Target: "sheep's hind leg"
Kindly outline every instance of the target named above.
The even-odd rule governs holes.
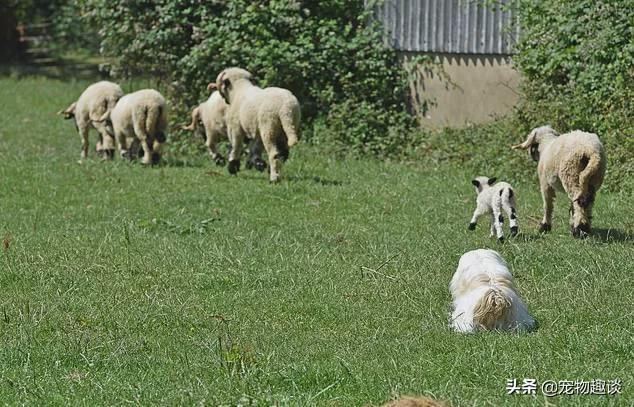
[[[212,131],[207,131],[206,145],[210,156],[215,163],[219,166],[225,166],[225,158],[218,152],[217,147],[217,143],[219,139],[220,135],[216,132]]]
[[[493,214],[493,223],[494,227],[497,237],[497,239],[501,242],[504,240],[503,229],[502,227],[504,222],[504,219],[502,214],[501,211],[494,211]]]
[[[80,157],[80,162],[86,159],[88,155],[89,145],[89,130],[88,126],[84,125],[80,126],[78,126],[78,128],[81,138],[82,143],[82,147]]]
[[[471,220],[468,227],[469,230],[475,230],[476,228],[478,218],[486,213],[487,212],[478,206],[475,210]]]
[[[504,208],[503,208],[509,217],[509,221],[510,231],[511,236],[516,236],[518,233],[519,229],[519,225],[515,207],[511,206],[506,207],[505,205]]]
[[[547,186],[542,186],[542,194],[544,210],[544,216],[542,221],[539,227],[539,232],[548,232],[551,230],[552,226],[553,201],[555,197],[555,191],[551,187]]]
[[[249,146],[249,158],[246,166],[248,169],[255,168],[257,171],[262,172],[266,169],[267,165],[265,161],[262,158],[263,144],[261,138],[256,138],[251,140]]]
[[[240,159],[242,152],[243,143],[244,135],[239,131],[235,132],[230,132],[229,137],[231,145],[231,150],[229,156],[228,170],[231,175],[236,175],[240,168]]]
[[[267,153],[269,159],[270,175],[270,183],[277,183],[280,179],[280,172],[282,164],[282,158],[279,150],[276,144],[272,139],[273,131],[261,131],[262,138],[262,142]]]
[[[574,237],[583,237],[589,234],[591,229],[591,215],[594,202],[595,194],[594,188],[590,185],[590,189],[587,195],[572,201],[571,208],[571,231]]]

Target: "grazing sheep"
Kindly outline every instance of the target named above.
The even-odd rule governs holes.
[[[289,156],[289,148],[297,143],[300,120],[300,108],[296,97],[286,89],[271,87],[263,89],[254,85],[252,81],[252,76],[248,71],[238,68],[229,68],[222,71],[218,76],[215,83],[208,84],[209,89],[218,89],[228,106],[226,115],[228,135],[232,148],[229,157],[228,171],[234,175],[239,170],[242,145],[244,138],[261,140],[269,158],[270,176],[270,182],[277,182],[280,176],[279,172],[282,164]]]
[[[217,143],[223,138],[227,138],[227,132],[225,116],[227,106],[220,93],[216,91],[211,94],[208,100],[202,103],[192,111],[192,120],[190,124],[186,126],[182,126],[182,129],[194,132],[201,135],[205,141],[205,144],[211,157],[217,165],[222,166],[225,164],[225,158],[217,151]],[[260,140],[253,140],[249,147],[250,157],[247,163],[247,168],[255,167],[257,170],[262,171],[266,168],[266,163],[262,160],[261,155],[262,146]]]
[[[106,81],[100,81],[87,87],[76,102],[73,102],[67,109],[57,112],[67,119],[74,118],[77,130],[82,138],[81,160],[87,158],[89,145],[88,138],[90,127],[93,127],[99,134],[99,139],[97,143],[97,153],[102,154],[106,158],[114,158],[114,140],[108,131],[105,123],[99,119],[105,114],[108,114],[114,107],[118,101],[124,94],[120,86],[114,83]]]
[[[544,205],[544,216],[540,226],[540,231],[545,232],[550,231],[552,223],[553,202],[556,190],[565,191],[571,201],[570,210],[571,214],[570,223],[572,235],[577,237],[590,233],[591,225],[592,209],[596,194],[602,184],[606,169],[606,158],[602,144],[597,135],[576,130],[561,136],[549,126],[542,126],[531,131],[527,138],[523,143],[511,147],[515,149],[528,149],[533,160],[538,161],[538,172]]]
[[[447,405],[443,402],[426,397],[419,397],[405,396],[395,400],[391,401],[383,405],[382,407],[444,407]]]
[[[536,326],[536,322],[530,315],[525,304],[516,292],[512,275],[509,271],[506,263],[498,253],[492,250],[478,249],[466,253],[460,258],[457,270],[453,276],[450,285],[454,309],[451,319],[452,328],[458,332],[469,333],[484,330],[530,330]]]
[[[510,231],[512,236],[517,235],[519,226],[517,217],[515,195],[512,186],[506,182],[502,182],[495,184],[496,178],[478,177],[471,182],[476,187],[477,197],[477,205],[468,228],[470,230],[475,230],[477,221],[480,216],[487,214],[491,214],[491,236],[497,235],[498,240],[503,241],[504,237],[502,227],[504,220],[502,213],[503,209],[508,214],[510,221]]]
[[[109,114],[101,118],[111,124],[111,130],[114,134],[119,144],[121,156],[125,158],[132,159],[136,154],[139,143],[143,150],[143,157],[141,163],[146,164],[157,163],[160,159],[160,152],[161,144],[165,142],[166,138],[165,132],[167,127],[167,108],[165,99],[158,91],[150,89],[144,89],[123,96]],[[128,140],[132,141],[132,145],[128,147]]]

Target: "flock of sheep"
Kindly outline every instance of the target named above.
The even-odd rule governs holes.
[[[231,145],[228,161],[228,171],[234,175],[240,170],[240,159],[245,139],[250,140],[250,157],[246,165],[262,171],[267,167],[261,157],[263,148],[266,152],[269,160],[270,182],[279,182],[281,165],[289,158],[289,148],[296,144],[299,138],[300,108],[297,98],[288,90],[274,87],[262,88],[254,85],[252,75],[246,70],[239,68],[227,68],[219,74],[216,81],[209,84],[208,89],[213,91],[209,99],[193,110],[191,124],[182,128],[204,134],[209,154],[217,164],[224,165],[225,159],[218,152],[216,144],[223,137],[228,138]],[[154,164],[160,161],[161,146],[166,142],[167,118],[167,105],[164,97],[157,90],[145,89],[125,95],[119,85],[104,80],[91,85],[81,94],[78,100],[60,112],[66,119],[74,119],[82,141],[81,160],[88,156],[89,142],[88,138],[91,127],[98,131],[99,137],[96,147],[97,153],[107,159],[115,158],[115,140],[119,147],[121,157],[131,160],[142,153],[141,164]]]
[[[239,68],[227,68],[207,88],[212,92],[209,98],[193,110],[190,124],[181,128],[203,134],[210,157],[219,165],[225,165],[225,158],[218,152],[217,142],[227,137],[231,145],[227,166],[231,174],[238,173],[245,138],[250,143],[247,166],[263,171],[267,166],[262,157],[262,150],[266,150],[271,183],[279,181],[281,164],[289,158],[289,148],[297,143],[300,123],[300,107],[297,98],[288,90],[274,87],[262,88],[255,85],[250,72]],[[96,151],[105,158],[112,159],[115,154],[115,139],[122,157],[130,160],[141,155],[143,165],[159,162],[162,143],[166,142],[167,106],[164,98],[157,90],[147,89],[125,95],[117,84],[103,81],[89,86],[74,103],[59,113],[68,119],[74,118],[82,143],[81,158],[86,159],[88,152],[88,132],[92,126],[99,134]],[[524,142],[511,148],[529,150],[531,158],[538,162],[538,173],[544,206],[540,232],[551,231],[553,204],[556,191],[566,192],[570,200],[570,223],[572,234],[577,237],[590,233],[592,209],[596,194],[602,184],[606,169],[606,159],[603,147],[597,135],[580,131],[560,135],[548,125],[532,130]],[[537,325],[514,287],[513,278],[501,256],[493,250],[475,250],[463,254],[450,284],[454,309],[451,319],[451,326],[458,332],[471,332],[483,330],[531,330]],[[478,177],[472,181],[477,193],[477,205],[469,225],[469,230],[474,230],[479,216],[490,215],[490,234],[503,241],[504,212],[509,217],[510,231],[514,237],[519,231],[515,191],[507,182],[496,182],[496,178]]]

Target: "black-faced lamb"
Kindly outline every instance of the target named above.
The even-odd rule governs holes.
[[[577,130],[560,136],[549,125],[533,129],[524,142],[511,147],[515,149],[528,149],[534,161],[538,162],[538,171],[540,186],[544,204],[544,215],[540,227],[540,231],[545,232],[550,231],[552,223],[553,201],[557,190],[565,192],[571,201],[570,212],[570,225],[573,236],[578,237],[589,234],[591,229],[592,209],[597,192],[602,185],[606,170],[607,159],[601,142],[598,135]]]
[[[510,231],[512,236],[518,235],[519,227],[516,206],[516,200],[515,193],[511,185],[505,182],[496,183],[496,178],[478,177],[471,182],[476,187],[477,196],[476,201],[477,205],[469,225],[469,230],[475,230],[478,218],[487,214],[491,214],[491,236],[497,235],[498,240],[503,241],[504,237],[502,226],[504,222],[503,212],[506,212],[509,217]]]
[[[67,108],[58,112],[66,119],[74,119],[78,133],[81,137],[82,144],[81,153],[81,160],[87,158],[89,146],[89,131],[92,126],[98,133],[99,137],[96,148],[97,153],[104,156],[104,158],[113,158],[115,146],[113,137],[108,131],[106,124],[101,118],[105,115],[109,114],[119,100],[124,94],[119,85],[108,81],[100,81],[87,87],[76,102],[74,102]]]
[[[281,88],[271,87],[263,89],[253,84],[252,75],[248,71],[238,68],[229,68],[222,71],[218,76],[215,83],[209,83],[208,89],[218,89],[228,106],[226,115],[228,136],[232,147],[229,157],[228,171],[234,175],[240,168],[240,158],[244,138],[255,139],[260,138],[269,158],[270,182],[277,182],[280,177],[280,169],[282,164],[289,156],[289,148],[297,143],[300,120],[300,108],[298,100],[290,91]]]

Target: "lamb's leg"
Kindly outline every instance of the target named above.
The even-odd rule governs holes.
[[[572,234],[576,237],[581,237],[590,233],[591,227],[591,216],[595,195],[595,191],[592,185],[591,185],[587,194],[581,199],[577,199],[573,200],[571,209],[572,213]]]
[[[115,130],[115,137],[119,146],[120,153],[120,157],[123,159],[132,160],[131,152],[128,148],[128,139],[126,135],[121,131],[119,131]]]
[[[141,163],[145,165],[152,164],[153,160],[152,159],[152,153],[153,151],[151,147],[152,143],[145,138],[139,140],[144,153],[142,160],[141,158]]]
[[[231,145],[231,150],[229,154],[229,158],[228,169],[229,173],[235,175],[239,171],[240,167],[240,159],[242,152],[243,142],[244,138],[244,134],[239,130],[235,130],[233,131],[229,131],[229,137]]]
[[[479,205],[478,205],[475,210],[474,212],[471,220],[468,227],[469,230],[475,230],[476,228],[478,218],[483,215],[487,212],[487,210]]]
[[[550,232],[552,225],[553,201],[555,197],[555,191],[551,187],[543,185],[541,190],[542,194],[544,215],[543,219],[539,227],[539,232]]]
[[[82,124],[83,125],[78,125],[78,131],[79,131],[82,143],[82,147],[80,157],[81,161],[85,160],[86,159],[88,155],[89,145],[89,129],[88,125]]]
[[[267,154],[269,160],[270,174],[270,182],[275,183],[279,181],[280,177],[280,172],[282,164],[282,158],[279,150],[276,144],[273,139],[274,133],[272,129],[261,129],[262,142]]]
[[[504,240],[503,229],[503,225],[504,219],[500,208],[493,210],[493,222],[497,237],[499,241],[503,241]]]
[[[515,236],[518,234],[519,228],[518,220],[514,203],[510,203],[508,204],[503,204],[503,208],[506,213],[509,217],[509,221],[510,231],[511,236]]]
[[[491,214],[490,223],[490,237],[492,237],[496,236],[495,221],[495,219],[493,214]]]
[[[262,158],[263,147],[263,143],[261,138],[256,138],[250,141],[249,148],[249,158],[247,162],[247,168],[254,168],[258,171],[263,172],[266,168],[266,162]]]
[[[217,147],[217,143],[221,135],[217,132],[213,131],[206,131],[207,134],[206,139],[206,144],[209,154],[214,162],[219,166],[224,166],[225,160],[223,156],[218,152]]]
[[[114,158],[115,146],[114,138],[104,130],[99,130],[100,138],[100,146],[97,151],[101,153],[103,159],[108,159],[110,160]]]

